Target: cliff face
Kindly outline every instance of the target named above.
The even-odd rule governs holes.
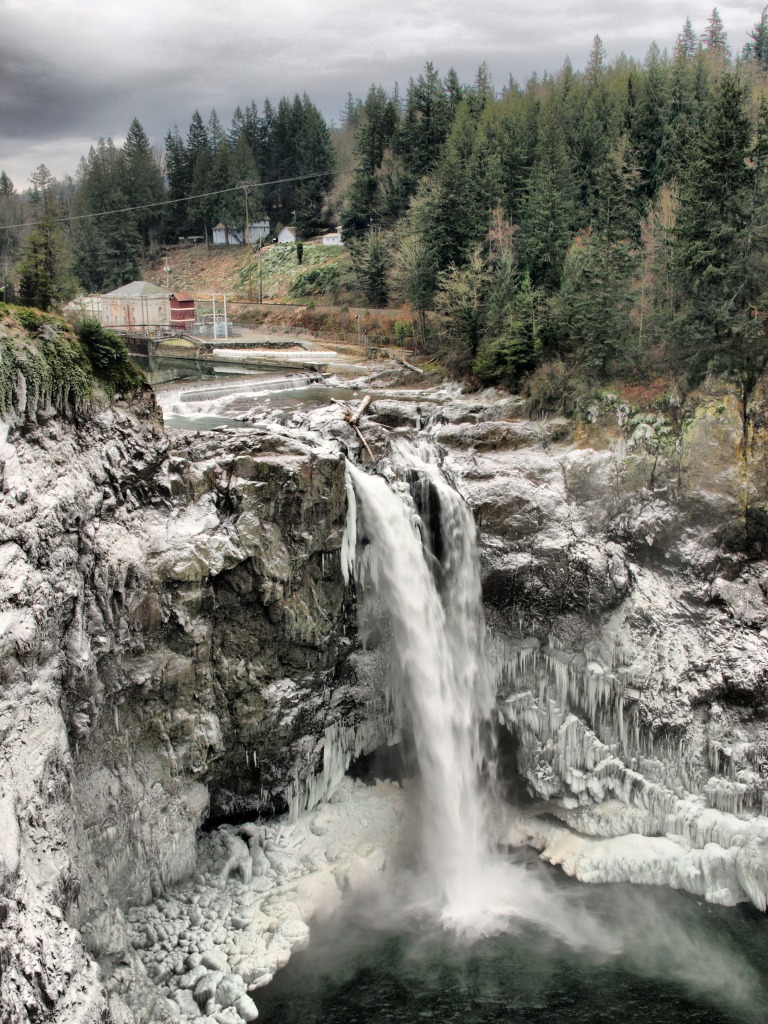
[[[8,1019],[99,1019],[108,1011],[97,968],[85,953],[75,927],[108,974],[110,957],[127,956],[122,908],[146,902],[195,869],[195,832],[205,814],[282,807],[298,775],[313,771],[346,626],[338,552],[345,516],[343,460],[337,450],[279,433],[251,430],[168,444],[151,398],[70,419],[47,410],[5,431],[0,556],[3,567],[0,733],[3,755],[0,783],[2,910],[0,1002]]]
[[[445,461],[480,522],[487,614],[496,638],[495,665],[501,693],[500,716],[518,739],[518,765],[531,790],[574,832],[607,840],[628,835],[668,838],[629,846],[622,840],[597,847],[530,820],[518,835],[543,849],[546,856],[584,879],[666,882],[726,904],[747,898],[765,908],[768,891],[767,748],[768,732],[768,576],[764,560],[766,492],[764,398],[758,394],[745,424],[737,397],[725,390],[697,396],[688,408],[667,408],[663,414],[640,414],[617,402],[593,409],[593,423],[577,426],[551,421],[540,424],[480,420],[467,430],[450,424],[436,431],[437,441],[452,443]]]
[[[343,717],[356,673],[349,653],[356,625],[348,607],[338,557],[346,513],[343,450],[368,460],[338,407],[326,407],[289,428],[276,424],[169,439],[149,397],[74,416],[41,404],[5,424],[2,447],[0,657],[0,1003],[9,1020],[128,1020],[116,989],[147,984],[128,943],[125,913],[193,874],[196,863],[195,833],[203,817],[281,810],[320,765],[324,728]],[[479,527],[485,596],[504,721],[518,739],[519,772],[571,829],[596,841],[625,835],[672,836],[686,856],[713,841],[724,852],[710,873],[681,863],[658,876],[727,903],[748,896],[761,906],[768,888],[764,817],[768,652],[768,572],[765,568],[766,450],[761,401],[745,428],[737,400],[726,391],[649,416],[609,402],[583,427],[559,420],[529,422],[514,399],[423,396],[419,412],[444,467],[469,502]],[[400,473],[391,440],[413,429],[414,404],[378,400],[364,433],[386,474]],[[562,834],[527,821],[517,834],[585,878],[596,851],[562,847]],[[632,874],[617,854],[616,878]]]

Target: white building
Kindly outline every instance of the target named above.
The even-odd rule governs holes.
[[[277,237],[278,243],[295,243],[297,239],[297,230],[295,226],[285,226],[279,233]]]
[[[246,232],[244,228],[234,228],[220,223],[213,228],[213,245],[228,244],[245,244],[249,241],[253,244],[269,235],[270,227],[269,218],[248,224],[248,238],[246,238]]]
[[[322,239],[322,245],[342,245],[342,230],[341,226],[337,226],[334,231],[323,234]]]

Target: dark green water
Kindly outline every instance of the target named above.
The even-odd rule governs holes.
[[[437,924],[407,916],[398,922],[397,897],[384,913],[381,892],[373,902],[353,900],[330,922],[313,924],[310,947],[295,955],[271,985],[256,994],[262,1023],[274,1024],[367,1024],[381,1021],[416,1024],[433,1021],[443,1024],[589,1024],[760,1024],[768,1020],[768,919],[752,908],[716,908],[688,895],[664,889],[618,885],[585,886],[552,876],[546,883],[552,886],[553,913],[585,924],[585,935],[599,935],[577,951],[552,936],[547,926],[511,925],[509,932],[468,943],[440,929]]]

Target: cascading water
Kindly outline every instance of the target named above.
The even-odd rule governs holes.
[[[363,588],[370,585],[389,613],[395,649],[404,685],[403,702],[413,733],[421,780],[422,857],[425,870],[439,890],[444,918],[470,928],[477,913],[484,912],[479,887],[488,874],[490,853],[486,803],[480,782],[484,756],[482,733],[493,707],[493,695],[484,661],[484,623],[473,519],[469,508],[433,464],[425,462],[409,448],[400,451],[423,488],[438,505],[439,543],[422,542],[415,517],[381,477],[369,476],[348,464],[348,486],[353,523],[345,545],[346,570],[352,570]],[[439,546],[439,557],[433,573],[428,562],[438,558],[429,550]]]
[[[615,940],[608,940],[588,914],[571,915],[543,881],[495,852],[493,813],[498,811],[488,779],[493,780],[495,767],[488,737],[495,708],[495,693],[484,652],[485,630],[474,522],[470,510],[425,449],[420,453],[402,444],[393,450],[416,491],[421,517],[415,513],[410,495],[397,495],[382,477],[368,475],[347,463],[348,520],[342,548],[342,566],[346,580],[355,575],[365,602],[372,597],[382,604],[390,624],[397,671],[391,699],[397,706],[394,719],[407,719],[413,735],[420,779],[421,863],[419,905],[437,899],[440,918],[450,928],[473,936],[515,928],[515,922],[532,921],[575,947],[615,948]]]

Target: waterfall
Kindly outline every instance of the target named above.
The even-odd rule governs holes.
[[[402,700],[413,734],[420,776],[421,853],[425,874],[438,888],[443,918],[460,926],[481,912],[483,880],[487,878],[490,858],[486,803],[481,782],[484,754],[482,732],[491,715],[494,698],[484,660],[484,626],[474,524],[470,509],[433,464],[425,462],[412,450],[403,448],[399,453],[405,457],[426,513],[419,520],[382,477],[369,476],[348,463],[347,478],[350,501],[350,519],[343,552],[346,574],[353,572],[363,592],[372,591],[387,611],[403,690],[394,697]]]

